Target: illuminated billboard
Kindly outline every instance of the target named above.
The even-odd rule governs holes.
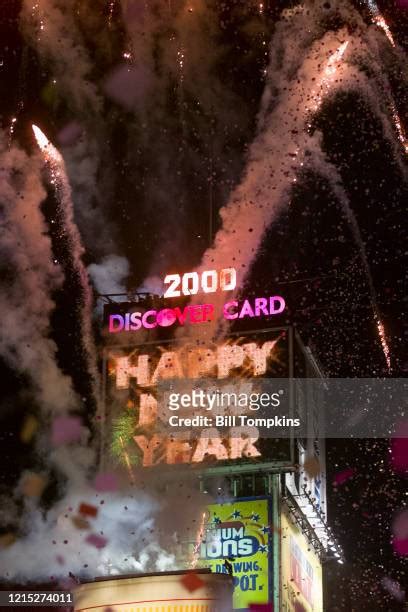
[[[223,504],[214,504],[207,507],[207,520],[203,538],[199,550],[199,566],[210,568],[213,573],[231,573],[233,577],[234,592],[233,597],[233,610],[248,610],[251,604],[265,604],[272,601],[272,524],[270,500],[266,498],[250,498]]]
[[[320,561],[310,544],[297,525],[293,523],[286,513],[281,514],[281,556],[282,578],[282,612],[323,612],[323,596],[322,569]]]
[[[175,396],[165,391],[166,385],[187,384],[194,385],[203,380],[214,387],[211,398],[217,397],[218,387],[231,391],[244,399],[251,396],[250,392],[256,382],[268,378],[286,379],[288,375],[288,336],[284,328],[231,336],[221,343],[204,346],[185,341],[176,341],[148,343],[129,347],[113,346],[107,348],[105,354],[105,387],[104,391],[108,437],[111,441],[110,450],[114,458],[128,465],[146,467],[168,464],[203,465],[216,463],[226,465],[231,462],[260,463],[275,461],[290,462],[289,439],[276,440],[261,438],[255,427],[239,427],[240,423],[224,418],[223,427],[219,430],[214,426],[186,431],[171,432],[165,427],[164,404],[170,409],[166,417],[168,421],[178,418],[168,416],[173,408],[171,402],[162,398]],[[192,395],[196,394],[204,391],[192,390]],[[197,417],[203,422],[204,416]],[[271,393],[271,402],[275,399]]]

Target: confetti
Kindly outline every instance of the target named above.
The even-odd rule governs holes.
[[[107,472],[108,473],[99,473],[95,478],[93,486],[97,491],[102,492],[111,492],[117,490],[118,484],[117,478],[115,474]]]
[[[85,541],[89,544],[93,546],[98,549],[101,549],[105,547],[107,543],[107,539],[97,534],[90,534],[86,539]]]
[[[38,422],[36,418],[32,415],[28,415],[25,420],[22,428],[20,434],[20,438],[22,442],[26,444],[31,441],[38,428]]]
[[[51,442],[53,446],[58,446],[80,440],[82,433],[82,423],[80,417],[70,417],[62,416],[55,418],[52,425],[51,438]]]
[[[396,473],[404,474],[408,473],[408,422],[404,422],[398,429],[396,433],[397,437],[393,438],[391,444],[391,464]]]
[[[10,546],[16,541],[16,537],[14,533],[7,533],[0,536],[0,549],[4,548],[8,548]]]
[[[46,479],[44,477],[34,473],[30,473],[25,475],[22,482],[21,489],[24,496],[31,497],[40,497],[44,490],[47,483]]]
[[[184,574],[180,580],[185,589],[192,593],[193,592],[201,588],[204,584],[203,580],[196,573],[192,572],[187,572],[189,573]]]
[[[98,508],[92,505],[85,503],[81,503],[79,507],[79,513],[88,516],[92,517],[96,517],[98,513]]]
[[[250,604],[249,607],[249,611],[252,612],[273,612],[273,605],[272,603],[268,603],[262,604],[257,603],[255,604]]]
[[[87,529],[90,527],[90,523],[85,519],[79,516],[75,516],[71,518],[72,522],[76,528],[82,530]]]
[[[335,476],[333,483],[335,486],[344,484],[346,481],[353,477],[355,473],[355,469],[353,468],[349,468],[337,473]]]

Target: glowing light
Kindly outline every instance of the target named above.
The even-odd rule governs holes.
[[[63,159],[59,152],[51,143],[43,132],[37,126],[33,124],[32,127],[37,143],[42,152],[46,155],[48,161],[52,161],[56,163],[59,163],[63,161]]]
[[[335,79],[339,64],[342,60],[350,41],[346,41],[339,46],[339,47],[330,57],[327,62],[326,67],[320,80],[320,85],[318,90],[312,90],[311,96],[314,101],[311,109],[314,113],[321,107],[324,97],[328,94]]]
[[[130,460],[128,453],[127,453],[121,436],[119,436],[119,438],[126,464],[128,470],[129,478],[132,484],[134,481],[134,477]]]
[[[373,23],[383,30],[389,41],[394,48],[395,46],[395,42],[389,26],[388,25],[385,19],[381,13],[377,4],[374,0],[367,0],[367,4],[372,17]]]
[[[391,365],[390,352],[386,338],[384,325],[383,324],[379,318],[377,321],[377,327],[383,351],[387,364],[389,372],[391,369]]]
[[[193,568],[195,568],[199,559],[200,555],[200,550],[201,544],[204,538],[205,533],[206,513],[207,512],[203,512],[197,534],[192,557],[191,566]]]
[[[392,101],[391,108],[394,124],[398,135],[398,139],[399,139],[403,147],[406,154],[408,154],[408,139],[406,135],[395,105]]]
[[[394,48],[395,46],[395,42],[393,36],[389,27],[383,16],[380,14],[373,18],[374,23],[383,30],[389,41]]]
[[[64,235],[68,242],[72,263],[78,277],[82,289],[81,323],[84,347],[87,359],[88,368],[93,386],[94,398],[98,403],[98,370],[96,360],[96,350],[94,344],[92,326],[93,304],[92,292],[89,284],[88,273],[82,260],[83,248],[80,235],[74,220],[74,210],[69,182],[63,157],[53,145],[39,127],[33,124],[32,127],[36,140],[50,171],[50,181],[55,189],[59,204],[58,209],[62,222]]]

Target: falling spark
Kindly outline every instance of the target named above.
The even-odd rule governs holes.
[[[199,555],[200,546],[202,542],[204,535],[205,528],[206,512],[203,512],[202,515],[200,525],[198,530],[191,563],[191,567],[194,568],[197,566]]]
[[[367,4],[370,11],[373,23],[375,24],[383,30],[393,48],[397,47],[396,46],[394,39],[389,26],[380,11],[378,6],[374,0],[367,0]],[[394,123],[399,139],[402,144],[405,153],[408,154],[408,139],[406,135],[394,102],[391,102],[391,110]]]
[[[115,6],[115,0],[109,0],[109,4],[108,21],[109,28],[110,28],[112,24],[113,14]]]
[[[394,101],[391,104],[391,109],[395,127],[398,135],[398,138],[402,144],[403,147],[406,154],[408,155],[408,139],[406,135],[403,127],[397,110]]]
[[[184,61],[185,55],[183,47],[180,47],[180,48],[177,53],[178,62],[179,70],[179,79],[180,87],[182,87],[184,82]]]
[[[17,117],[13,117],[11,120],[9,131],[9,147],[10,149],[12,139],[14,134],[15,125],[17,121]]]
[[[389,26],[381,13],[377,4],[374,0],[367,0],[367,4],[372,18],[373,23],[383,30],[389,41],[392,46],[395,47],[395,42]]]
[[[386,338],[384,325],[379,318],[377,321],[377,327],[382,347],[389,371],[391,371],[391,365],[390,352],[388,344]]]
[[[79,279],[82,290],[82,306],[81,321],[82,333],[89,372],[91,376],[94,398],[98,404],[98,393],[97,389],[98,373],[97,365],[95,356],[96,352],[93,339],[92,322],[93,299],[87,272],[82,260],[83,248],[78,230],[74,220],[74,211],[70,187],[63,158],[56,147],[55,148],[42,131],[37,126],[31,125],[38,145],[43,154],[50,171],[51,183],[54,187],[59,201],[59,206],[65,234],[68,240],[73,265]]]
[[[125,448],[125,446],[123,442],[122,436],[119,436],[120,443],[122,448],[126,464],[128,470],[129,478],[131,483],[134,483],[134,477],[132,468],[129,456]]]
[[[321,79],[320,80],[320,85],[318,91],[313,90],[311,95],[314,101],[311,109],[313,112],[317,112],[321,106],[324,99],[329,92],[334,81],[339,65],[343,58],[346,50],[349,44],[349,41],[344,41],[336,51],[332,53],[327,63]]]

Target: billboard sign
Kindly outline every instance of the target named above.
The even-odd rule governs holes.
[[[228,389],[230,397],[240,398],[242,406],[233,405],[230,410],[246,412],[253,417],[253,407],[247,401],[254,386],[264,378],[287,378],[288,362],[288,338],[284,328],[230,337],[225,342],[204,347],[194,343],[182,342],[153,343],[128,347],[110,347],[106,350],[105,365],[105,400],[107,425],[111,431],[111,451],[116,458],[131,465],[145,467],[167,464],[184,464],[193,465],[218,462],[227,465],[230,461],[259,462],[282,460],[289,461],[289,440],[262,440],[256,427],[240,427],[243,418],[233,419],[227,415],[212,418],[204,415],[215,414],[216,409],[228,412],[230,406],[219,406],[220,389]],[[185,394],[168,393],[168,386],[187,385],[191,399],[188,407],[177,405],[177,411],[172,403],[176,394],[181,402]],[[195,425],[194,418],[199,419],[199,427],[192,427],[188,430],[169,429],[175,419],[180,422],[181,409],[190,411],[190,422]],[[214,405],[204,407],[200,404],[194,408],[194,400],[204,397]],[[206,391],[191,388],[198,385],[205,379]],[[276,401],[276,395],[270,394],[271,403]],[[213,426],[222,421],[222,427]],[[211,426],[205,427],[206,418]],[[213,386],[210,394],[208,384]]]
[[[272,601],[272,529],[271,506],[269,498],[248,498],[222,504],[214,504],[207,507],[207,523],[199,550],[199,566],[210,568],[213,573],[232,573],[234,586],[233,605],[234,610],[248,610],[251,604],[265,604]]]
[[[282,599],[282,612],[323,612],[323,607],[322,567],[319,559],[312,547],[297,525],[293,523],[286,513],[282,513],[281,518]]]

